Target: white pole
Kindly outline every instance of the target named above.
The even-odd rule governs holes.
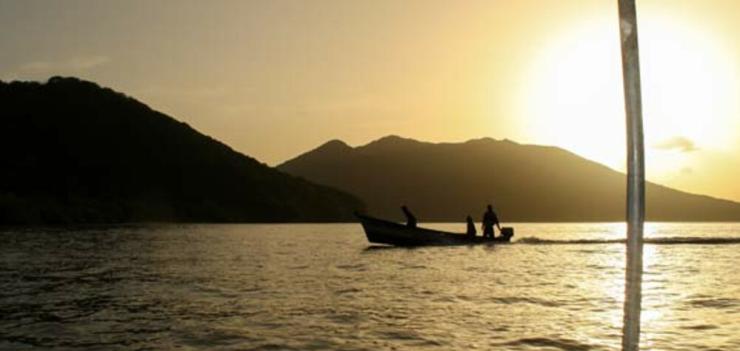
[[[627,131],[627,229],[626,256],[625,291],[622,350],[639,350],[641,299],[643,232],[645,191],[644,148],[642,122],[641,89],[639,63],[639,56],[635,0],[618,0],[619,10],[623,76]]]

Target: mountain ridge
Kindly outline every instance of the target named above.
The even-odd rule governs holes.
[[[5,164],[0,176],[0,224],[120,223],[125,222],[286,222],[351,221],[353,211],[365,207],[358,199],[344,192],[283,173],[239,152],[207,135],[126,95],[77,78],[54,77],[45,82],[0,82],[0,154]]]
[[[421,220],[440,221],[459,220],[468,214],[477,215],[488,202],[493,202],[506,220],[547,222],[552,221],[620,221],[624,219],[626,182],[624,174],[594,161],[586,159],[568,150],[552,146],[519,143],[506,139],[479,138],[457,143],[432,143],[394,136],[388,136],[345,150],[340,158],[330,155],[318,147],[276,166],[285,172],[352,193],[365,201],[371,213],[398,220],[402,219],[397,206],[408,204]],[[646,203],[648,219],[662,221],[740,221],[740,203],[729,200],[672,189],[659,184],[648,182]]]

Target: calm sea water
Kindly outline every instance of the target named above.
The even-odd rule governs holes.
[[[53,230],[0,230],[0,349],[117,349],[362,350],[448,350],[452,349],[565,350],[612,350],[620,348],[624,271],[624,245],[614,241],[624,236],[624,224],[515,224],[517,242],[511,245],[463,247],[437,247],[410,249],[369,247],[359,224],[301,225],[177,225]],[[647,225],[647,235],[657,243],[645,246],[642,348],[653,350],[740,350],[740,239],[740,224],[652,224]],[[435,224],[435,228],[463,230],[464,224]]]

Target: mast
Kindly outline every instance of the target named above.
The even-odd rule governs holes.
[[[642,258],[643,244],[643,227],[645,211],[645,186],[644,147],[642,121],[642,111],[637,26],[635,0],[618,0],[620,27],[622,62],[627,134],[627,225],[625,291],[623,327],[622,350],[639,350],[641,300],[641,288],[643,264]]]

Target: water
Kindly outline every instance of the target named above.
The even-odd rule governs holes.
[[[299,350],[448,350],[452,349],[563,350],[614,350],[620,347],[624,271],[623,224],[515,224],[517,243],[492,247],[370,248],[358,224],[302,225],[177,225],[53,230],[1,230],[0,241],[0,349],[180,349]],[[740,350],[740,243],[740,224],[651,224],[646,226],[646,235],[657,243],[646,245],[641,347],[652,350]],[[464,224],[437,224],[437,228],[463,231]]]

